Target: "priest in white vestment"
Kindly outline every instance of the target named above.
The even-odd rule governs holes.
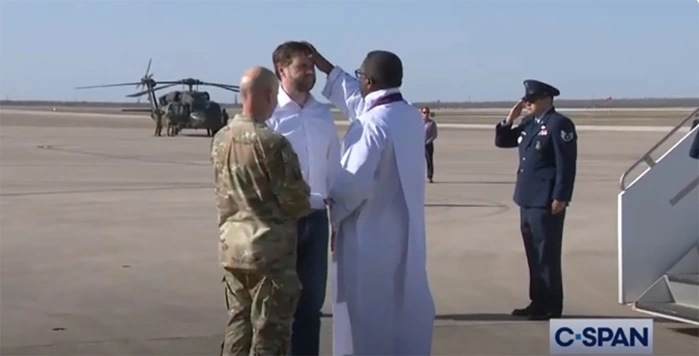
[[[384,51],[371,51],[354,77],[334,66],[314,51],[316,66],[329,76],[322,94],[345,114],[351,122],[342,142],[342,174],[330,188],[331,220],[336,230],[332,269],[333,281],[333,355],[430,355],[435,309],[428,281],[426,262],[424,131],[422,119],[418,110],[403,99],[399,89],[402,83],[402,63],[395,54]]]

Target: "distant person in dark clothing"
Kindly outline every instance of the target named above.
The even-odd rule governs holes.
[[[689,155],[691,158],[698,159],[699,161],[699,132],[697,132],[694,137],[694,140],[692,145],[690,149]],[[693,121],[693,123],[692,128],[696,127],[699,123],[699,119],[697,119]]]
[[[434,165],[433,161],[434,147],[434,141],[437,137],[438,134],[437,129],[437,124],[432,118],[434,115],[428,107],[423,107],[421,111],[423,116],[425,132],[425,153],[427,168],[427,178],[430,183],[433,183]]]

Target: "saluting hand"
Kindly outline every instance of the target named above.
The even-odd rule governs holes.
[[[520,100],[512,107],[508,115],[506,120],[508,124],[514,122],[521,114],[523,107],[525,103],[524,100]]]
[[[567,203],[562,201],[556,200],[555,199],[552,203],[551,210],[554,215],[561,213],[566,207]]]

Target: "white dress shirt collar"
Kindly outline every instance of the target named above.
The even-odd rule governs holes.
[[[279,88],[277,100],[278,100],[278,107],[282,108],[288,105],[292,104],[301,107],[301,106],[293,100],[287,93],[280,84]],[[317,102],[314,97],[310,92],[308,98],[306,102],[302,107],[306,107],[317,104]]]

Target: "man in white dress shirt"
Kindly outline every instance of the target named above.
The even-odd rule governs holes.
[[[321,319],[321,309],[325,300],[328,265],[329,225],[326,203],[330,186],[341,169],[340,164],[340,146],[336,129],[329,106],[317,102],[310,92],[316,81],[314,61],[310,56],[313,50],[303,42],[290,41],[279,45],[273,53],[273,63],[281,85],[278,97],[278,106],[271,118],[267,122],[268,126],[285,136],[289,140],[299,159],[304,177],[311,188],[310,204],[314,211],[309,215],[300,219],[298,223],[298,253],[297,272],[303,288],[300,297],[292,326],[291,355],[319,355],[319,350]]]
[[[399,88],[402,84],[403,66],[398,56],[388,51],[371,51],[353,77],[332,64],[314,50],[314,57],[317,67],[329,76],[323,94],[350,119],[350,126],[342,141],[342,172],[330,190],[330,216],[337,233],[333,255],[333,355],[430,355],[435,308],[429,286],[426,265],[425,197],[424,130],[420,112],[403,98]]]

